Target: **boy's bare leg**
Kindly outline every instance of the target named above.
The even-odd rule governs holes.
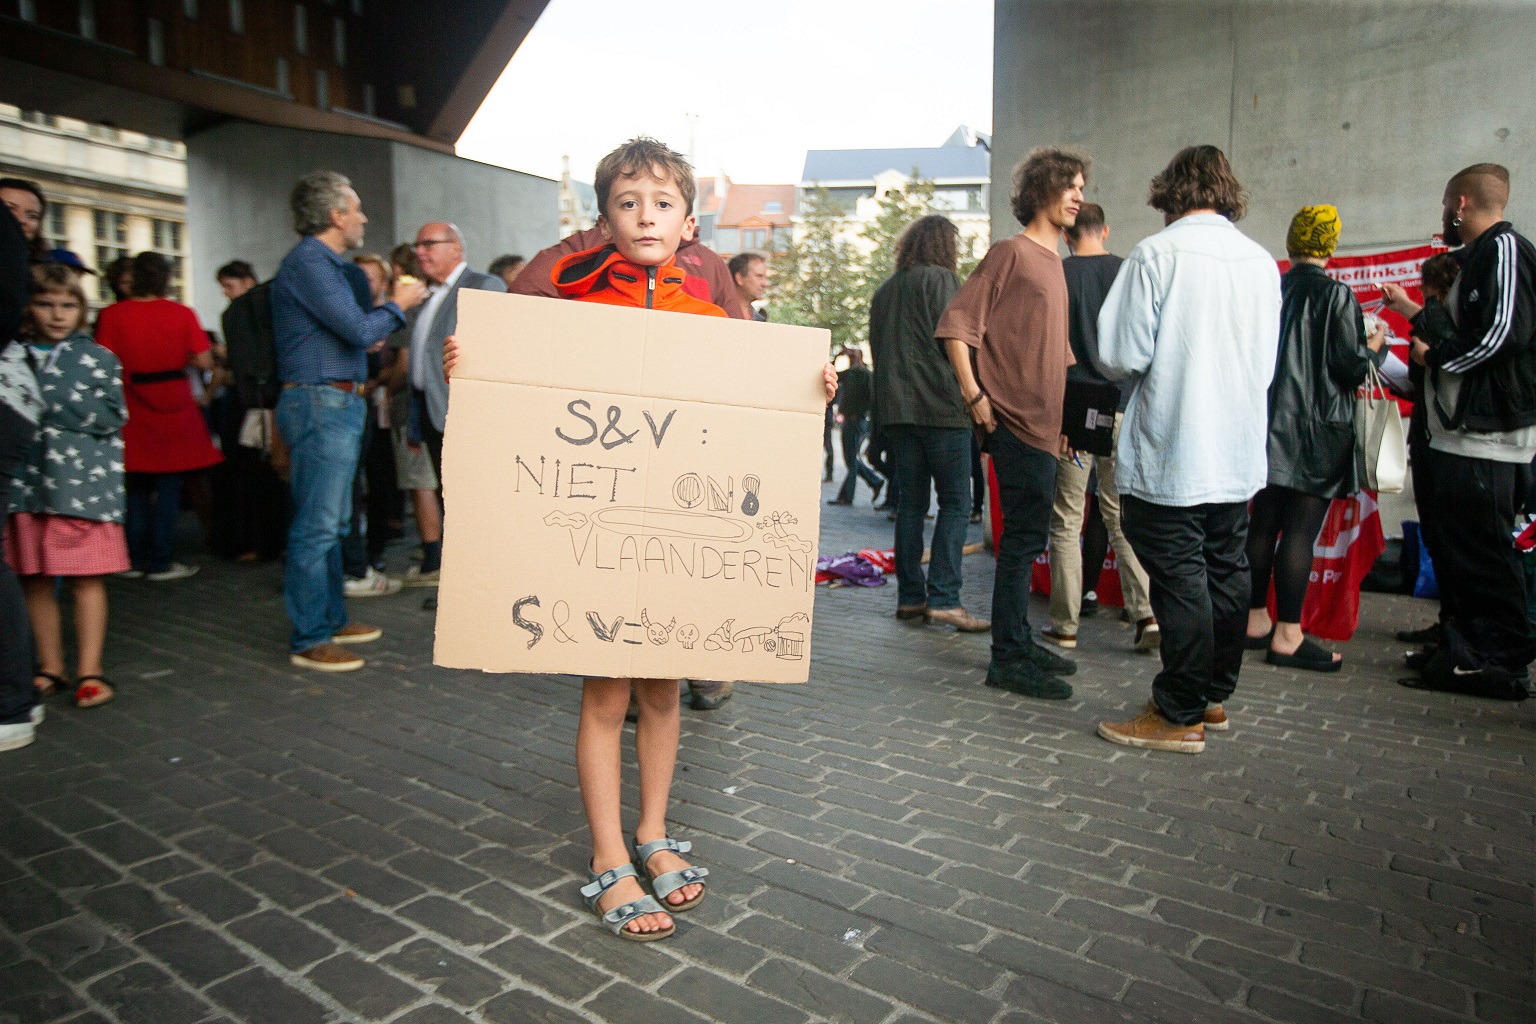
[[[74,600],[74,618],[77,641],[77,676],[103,674],[103,652],[108,616],[107,591],[101,576],[77,577],[71,581]]]
[[[34,575],[21,578],[33,631],[38,671],[60,676],[66,675],[61,630],[60,610],[55,597],[54,578],[44,575]],[[34,679],[34,684],[48,681],[37,675]]]
[[[427,543],[432,543],[442,540],[442,512],[436,490],[413,489],[411,493],[413,506],[420,540]]]
[[[636,830],[637,846],[667,836],[666,818],[680,737],[680,706],[678,698],[678,679],[635,679],[633,685],[640,705],[636,734],[636,744],[640,773],[640,821]],[[645,868],[654,876],[688,867],[689,863],[671,852],[663,851],[652,856]],[[695,898],[704,890],[702,885],[695,882],[669,895],[666,902],[679,904]]]
[[[631,690],[631,680],[587,678],[584,683],[576,749],[577,768],[581,794],[593,842],[592,870],[599,873],[630,862],[622,827],[620,750],[625,716]],[[604,894],[598,905],[604,912],[646,895],[637,879],[623,878]],[[625,927],[636,932],[661,931],[673,924],[669,914],[646,914]],[[675,760],[677,729],[673,729],[673,756]]]

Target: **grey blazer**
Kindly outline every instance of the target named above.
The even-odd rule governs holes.
[[[441,372],[441,354],[443,341],[455,332],[457,323],[457,297],[459,291],[466,288],[496,292],[506,292],[505,284],[499,277],[478,272],[466,267],[438,309],[425,340],[429,350],[426,354],[425,395],[427,414],[434,428],[440,432],[444,429],[450,387]],[[412,351],[411,360],[421,357],[419,353]]]

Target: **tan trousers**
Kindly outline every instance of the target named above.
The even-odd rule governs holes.
[[[1078,629],[1083,585],[1083,570],[1080,537],[1083,525],[1085,501],[1090,472],[1097,465],[1099,506],[1117,562],[1125,605],[1132,624],[1152,616],[1148,592],[1148,579],[1123,532],[1120,523],[1120,500],[1115,481],[1115,456],[1094,456],[1080,452],[1081,468],[1070,456],[1059,459],[1050,539],[1051,594],[1049,611],[1054,630],[1063,635],[1075,635]],[[1113,442],[1117,451],[1122,415],[1117,413]]]

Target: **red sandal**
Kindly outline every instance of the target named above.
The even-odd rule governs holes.
[[[108,679],[100,675],[87,675],[79,677],[75,694],[75,703],[78,708],[85,709],[101,705],[112,700],[115,696],[115,689]]]

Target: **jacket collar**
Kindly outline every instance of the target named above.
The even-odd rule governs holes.
[[[644,308],[672,308],[684,293],[686,274],[672,262],[659,266],[642,266],[626,260],[611,243],[600,247],[572,254],[559,260],[552,269],[551,280],[563,297],[572,299],[585,297],[599,291],[610,290],[624,296],[628,304]]]

